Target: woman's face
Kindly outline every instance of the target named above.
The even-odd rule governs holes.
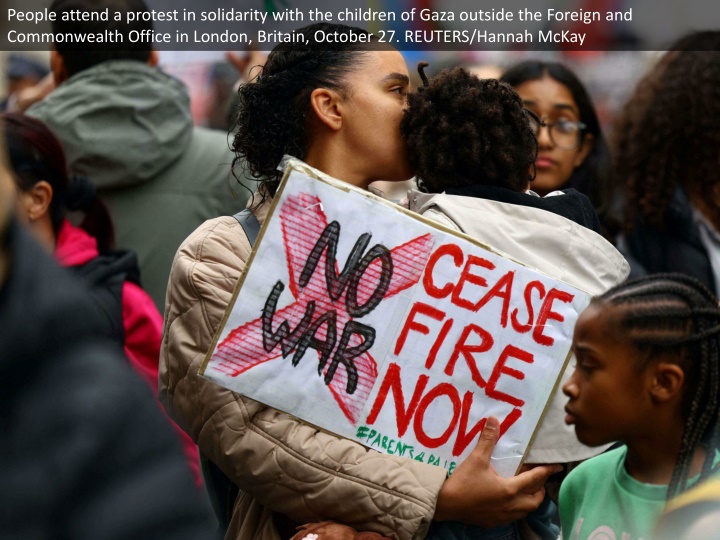
[[[347,91],[343,111],[343,129],[346,145],[351,150],[347,165],[354,169],[354,176],[362,179],[363,187],[375,180],[401,181],[410,178],[413,174],[399,126],[403,116],[410,82],[406,64],[401,54],[396,51],[373,51],[364,54],[357,67],[346,76]]]
[[[516,90],[527,108],[535,113],[547,124],[555,124],[551,139],[549,127],[541,127],[538,136],[539,151],[536,163],[536,179],[530,184],[531,189],[542,195],[558,189],[562,189],[569,180],[575,169],[583,163],[592,147],[593,136],[580,134],[576,137],[572,134],[573,122],[581,122],[580,113],[570,90],[564,85],[546,75],[540,79],[525,82],[517,86]]]

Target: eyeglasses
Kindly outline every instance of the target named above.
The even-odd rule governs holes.
[[[572,150],[576,149],[581,145],[583,132],[587,127],[585,123],[577,121],[561,120],[551,123],[546,123],[546,118],[541,119],[540,123],[534,118],[530,116],[529,120],[531,128],[536,137],[539,137],[541,127],[547,127],[549,131],[549,137],[553,144],[559,148],[566,150]]]

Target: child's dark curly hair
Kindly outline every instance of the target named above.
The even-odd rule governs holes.
[[[720,129],[720,32],[710,31],[688,35],[677,43],[639,84],[616,123],[614,160],[618,177],[626,186],[626,230],[631,231],[638,220],[655,227],[664,228],[666,212],[677,186],[682,186],[692,199],[708,201],[716,220],[720,223],[720,209],[712,203],[720,187]]]
[[[401,124],[401,130],[408,147],[410,159],[415,168],[420,190],[438,194],[448,188],[478,184],[504,187],[518,192],[526,190],[532,178],[529,172],[533,167],[538,151],[537,140],[529,124],[529,112],[525,110],[522,100],[510,85],[491,79],[480,79],[459,67],[442,71],[417,93],[409,96],[409,105]]]
[[[262,71],[253,82],[241,86],[238,93],[238,109],[235,121],[236,133],[232,147],[236,155],[233,165],[234,169],[246,165],[254,179],[261,181],[270,196],[274,195],[283,174],[277,168],[285,154],[304,159],[307,149],[308,135],[307,116],[310,109],[310,94],[317,88],[325,88],[345,92],[344,77],[362,61],[362,53],[380,48],[376,38],[360,28],[335,24],[319,23],[302,28],[297,31],[305,36],[305,43],[300,47],[292,43],[282,43],[275,47],[269,55]],[[370,42],[327,43],[315,41],[315,34],[320,31],[327,33],[335,32],[346,35],[361,35]]]

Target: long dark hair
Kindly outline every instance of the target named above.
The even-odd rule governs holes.
[[[0,125],[4,132],[12,174],[18,188],[24,192],[28,192],[40,181],[47,181],[53,189],[53,196],[50,204],[49,213],[55,236],[58,235],[67,211],[81,211],[85,214],[81,227],[97,239],[100,252],[112,248],[114,241],[114,234],[111,220],[106,208],[97,197],[93,186],[87,179],[75,177],[70,178],[67,171],[65,155],[58,140],[43,123],[31,117],[15,113],[0,114]]]
[[[303,160],[308,147],[307,116],[310,110],[310,94],[317,88],[333,89],[341,92],[345,90],[344,77],[362,61],[361,53],[380,48],[377,40],[366,31],[358,28],[335,24],[319,23],[302,28],[296,32],[306,36],[305,44],[301,48],[291,43],[283,43],[275,47],[269,55],[261,72],[253,81],[240,87],[238,94],[238,110],[235,120],[236,133],[233,144],[236,157],[233,163],[234,170],[246,165],[253,178],[261,182],[269,195],[274,195],[283,174],[277,169],[285,153]],[[316,32],[360,36],[371,43],[363,43],[356,39],[330,43],[315,41]]]
[[[660,229],[665,227],[666,213],[676,191],[681,185],[688,194],[708,202],[716,220],[720,220],[720,208],[713,204],[716,189],[720,186],[720,172],[718,156],[720,139],[720,31],[708,31],[688,35],[680,39],[647,75],[639,82],[633,95],[626,104],[617,123],[615,142],[616,172],[626,186],[626,229],[629,233],[638,221]]]
[[[511,67],[499,79],[516,88],[523,83],[549,77],[566,87],[571,93],[580,113],[580,121],[586,125],[582,135],[592,135],[594,139],[593,147],[581,166],[577,167],[566,184],[560,188],[574,188],[589,197],[610,237],[614,236],[619,231],[621,220],[619,205],[619,194],[614,180],[611,156],[594,105],[584,85],[570,69],[559,63],[534,60],[528,60]]]

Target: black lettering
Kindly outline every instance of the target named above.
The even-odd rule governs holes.
[[[347,381],[346,390],[348,394],[353,394],[356,389],[358,381],[358,370],[354,363],[354,359],[369,350],[374,343],[376,333],[373,328],[358,322],[350,320],[346,325],[339,343],[324,379],[325,384],[329,385],[332,380],[340,363],[345,367],[347,374]],[[353,334],[364,337],[364,341],[360,344],[354,347],[348,347],[350,339]]]
[[[300,340],[307,332],[315,310],[315,301],[308,302],[304,316],[298,325],[291,331],[287,320],[283,321],[278,327],[277,331],[273,333],[272,324],[277,306],[277,302],[285,287],[281,281],[278,281],[273,288],[264,306],[262,313],[263,346],[266,352],[271,352],[280,344],[283,358],[285,358],[293,351]],[[300,358],[296,356],[293,360],[294,366],[298,362]]]
[[[319,374],[327,362],[335,346],[337,338],[337,315],[335,309],[325,313],[321,316],[309,327],[300,340],[292,362],[293,366],[297,365],[306,352],[307,348],[312,348],[320,353],[320,361],[318,371]],[[326,339],[323,341],[316,338],[317,332],[323,324],[327,324],[326,335]]]
[[[393,273],[393,263],[390,251],[383,245],[377,244],[363,257],[358,268],[354,272],[348,291],[346,299],[346,306],[349,314],[353,317],[359,318],[372,312],[383,299],[390,285]],[[374,260],[380,258],[381,264],[380,279],[374,291],[366,303],[361,306],[358,305],[357,294],[360,281],[363,277],[367,269]]]
[[[325,275],[328,294],[333,301],[338,301],[354,274],[361,256],[369,243],[371,237],[369,233],[362,234],[356,242],[339,277],[335,271],[337,263],[336,259],[338,242],[341,228],[337,221],[332,221],[324,230],[312,250],[304,267],[299,279],[299,285],[302,289],[307,286],[318,264],[323,252],[327,248],[325,267]]]

